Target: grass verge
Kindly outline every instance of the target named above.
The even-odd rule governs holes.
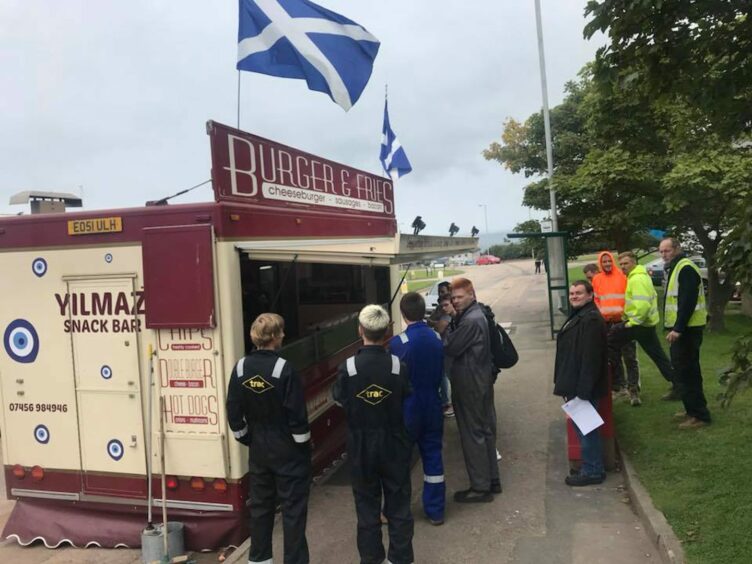
[[[722,391],[716,371],[729,363],[731,345],[739,334],[752,331],[752,320],[737,313],[729,313],[727,317],[727,332],[722,334],[706,333],[701,353],[705,392],[714,422],[709,427],[693,431],[680,431],[671,414],[682,410],[681,402],[663,402],[658,399],[669,388],[650,360],[640,351],[643,406],[636,409],[618,401],[614,408],[615,423],[620,446],[629,456],[658,509],[663,512],[684,546],[688,562],[696,564],[751,562],[752,536],[748,533],[752,510],[752,447],[752,393],[740,393],[728,409],[720,410],[716,397]]]

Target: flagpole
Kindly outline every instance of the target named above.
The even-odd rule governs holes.
[[[242,71],[238,70],[237,89],[237,121],[236,125],[237,129],[240,129],[240,106],[241,84],[241,72]]]
[[[553,231],[558,231],[558,224],[556,208],[556,196],[553,178],[553,168],[552,139],[549,110],[545,61],[541,15],[540,0],[535,0],[536,23],[537,31],[541,84],[543,103],[544,124],[548,177],[548,182],[550,201],[552,227]]]

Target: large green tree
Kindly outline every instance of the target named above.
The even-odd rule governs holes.
[[[647,86],[639,78],[608,84],[590,79],[591,68],[585,68],[578,82],[568,84],[565,102],[552,109],[552,128],[554,132],[554,182],[557,190],[560,227],[574,234],[573,255],[596,243],[600,248],[645,249],[657,242],[646,234],[649,229],[660,228],[678,236],[694,236],[699,242],[708,265],[710,327],[715,330],[724,328],[723,312],[732,292],[733,270],[722,272],[717,263],[719,247],[733,223],[735,209],[749,197],[749,187],[752,182],[750,151],[741,144],[732,144],[708,126],[708,117],[681,97],[653,99]],[[483,155],[488,159],[496,160],[513,172],[522,172],[528,176],[545,174],[542,120],[537,112],[522,123],[507,119],[501,143],[492,143]],[[548,209],[547,181],[536,179],[525,188],[524,204],[542,210]]]
[[[690,107],[699,109],[707,118],[708,129],[727,141],[752,130],[752,4],[748,0],[590,0],[584,12],[590,19],[584,30],[585,37],[590,38],[599,31],[607,35],[609,43],[597,52],[594,67],[595,79],[607,85],[630,80],[640,80],[654,100],[671,102],[679,96]]]

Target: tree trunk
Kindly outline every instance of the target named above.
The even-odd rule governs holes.
[[[720,233],[720,228],[706,229],[699,225],[694,225],[693,230],[703,248],[703,255],[706,261],[708,276],[707,280],[708,290],[706,298],[706,304],[708,315],[707,329],[712,332],[725,331],[725,309],[733,293],[734,285],[730,277],[726,276],[722,283],[718,271],[716,257],[721,240],[721,236],[711,237],[710,232]]]

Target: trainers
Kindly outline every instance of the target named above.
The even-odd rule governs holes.
[[[630,392],[630,404],[632,407],[636,407],[641,406],[642,403],[638,393],[636,392]]]
[[[686,411],[680,411],[673,414],[672,418],[678,421],[682,421],[686,420],[689,416]]]
[[[449,404],[443,407],[443,414],[445,418],[450,418],[455,416],[455,413],[452,405],[450,404]]]
[[[673,388],[672,387],[669,391],[660,398],[663,401],[677,401],[681,399],[677,391]]]
[[[489,502],[493,501],[493,496],[490,491],[476,491],[471,488],[469,489],[455,492],[454,497],[454,501],[460,503],[476,503]]]
[[[605,474],[597,476],[590,476],[582,474],[577,474],[565,477],[565,484],[574,487],[580,487],[584,486],[601,484],[605,479]]]
[[[685,422],[679,424],[678,427],[680,429],[695,429],[707,426],[709,422],[701,420],[695,417],[689,416]]]
[[[428,520],[432,526],[439,526],[444,524],[444,520],[443,518],[439,518],[435,519],[428,517]]]
[[[502,486],[500,480],[496,479],[492,480],[491,479],[490,488],[491,493],[496,494],[501,494],[502,492]]]
[[[496,449],[496,458],[497,462],[502,460],[502,456],[498,449]]]

